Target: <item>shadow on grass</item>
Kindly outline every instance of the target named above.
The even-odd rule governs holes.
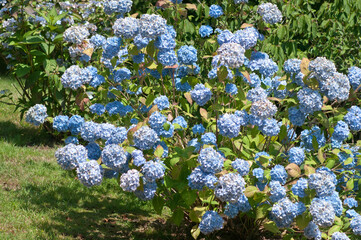
[[[72,237],[78,239],[190,239],[189,236],[182,235],[177,227],[171,224],[166,222],[166,220],[154,215],[149,203],[142,202],[136,199],[129,194],[119,193],[121,190],[114,189],[114,184],[105,183],[106,185],[88,189],[78,184],[72,184],[69,186],[40,186],[31,184],[24,186],[24,191],[19,197],[22,201],[23,207],[34,212],[46,214],[50,220],[41,220],[37,223],[37,228],[46,234],[47,237],[54,237],[54,240],[60,236]]]
[[[0,139],[3,139],[10,143],[12,143],[18,146],[24,146],[43,145],[53,147],[55,143],[55,141],[50,134],[45,133],[47,132],[42,131],[37,128],[22,126],[20,126],[10,121],[0,121]]]

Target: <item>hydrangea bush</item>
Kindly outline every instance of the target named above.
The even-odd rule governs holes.
[[[160,214],[165,206],[171,210],[173,223],[180,224],[183,220],[192,225],[192,236],[215,234],[223,229],[240,233],[239,225],[255,229],[248,235],[249,239],[257,239],[265,230],[286,239],[358,239],[361,234],[361,217],[359,213],[361,156],[360,151],[361,110],[358,91],[361,75],[356,66],[351,67],[347,75],[339,72],[332,61],[321,56],[311,60],[292,58],[277,64],[268,53],[257,51],[257,45],[264,41],[263,28],[276,28],[284,17],[277,5],[263,2],[252,13],[258,21],[241,23],[234,32],[221,17],[233,14],[232,7],[241,13],[249,1],[224,1],[220,5],[186,4],[180,1],[160,2],[146,13],[133,14],[132,0],[118,0],[95,3],[96,11],[110,21],[111,27],[103,27],[104,21],[95,22],[89,30],[89,23],[82,21],[64,29],[63,39],[69,59],[63,72],[56,75],[70,103],[77,104],[81,111],[46,118],[45,106],[35,105],[26,113],[26,120],[36,125],[49,121],[55,130],[66,136],[65,145],[56,152],[57,161],[63,169],[74,171],[81,183],[88,187],[101,184],[104,178],[117,179],[120,188],[145,201],[152,201],[155,210]],[[194,27],[187,21],[193,17],[202,18],[202,25]]]

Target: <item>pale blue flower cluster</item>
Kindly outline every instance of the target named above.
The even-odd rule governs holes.
[[[65,142],[66,145],[72,143],[76,145],[80,144],[79,143],[79,141],[77,137],[73,136],[70,136],[66,138],[64,142]]]
[[[187,65],[191,65],[194,64],[197,60],[197,51],[193,46],[189,46],[185,45],[186,46],[182,46],[177,52],[178,58],[178,62],[181,64]]]
[[[334,232],[332,235],[332,236],[331,240],[350,240],[345,233],[338,232]]]
[[[308,184],[310,189],[315,189],[318,197],[324,197],[332,195],[336,188],[336,176],[331,172],[327,169],[317,169],[316,173],[310,175],[308,180]]]
[[[199,227],[200,231],[204,234],[209,234],[217,230],[219,230],[223,228],[223,225],[224,221],[220,215],[216,212],[214,211],[208,210],[202,217]]]
[[[357,106],[352,106],[348,111],[346,115],[344,116],[344,120],[348,125],[351,131],[357,131],[361,130],[361,108]]]
[[[204,186],[205,186],[211,189],[214,189],[215,185],[218,181],[218,180],[213,173],[207,173],[202,170],[200,166],[199,166],[195,168],[187,178],[188,182],[188,184],[192,190],[193,189],[202,190]]]
[[[77,26],[73,26],[69,28],[64,31],[63,36],[64,41],[69,42],[75,44],[81,44],[90,34],[88,30],[85,26],[81,25]]]
[[[277,5],[270,3],[262,3],[262,4],[258,6],[258,8],[257,12],[261,15],[263,20],[267,23],[272,24],[282,21],[282,14],[280,10],[278,9]]]
[[[155,14],[143,14],[140,19],[140,33],[143,38],[147,38],[154,39],[159,36],[165,33],[167,29],[167,27],[166,20],[160,16]]]
[[[270,118],[272,119],[264,119],[259,127],[259,128],[264,135],[269,136],[276,136],[278,135],[280,131],[280,127],[279,124],[276,119]]]
[[[211,26],[207,25],[202,25],[199,30],[199,33],[202,38],[209,37],[213,32],[213,28]]]
[[[69,127],[69,117],[67,116],[61,115],[57,115],[53,120],[53,129],[54,129],[59,132],[64,132],[68,131]]]
[[[304,113],[298,108],[294,107],[290,107],[288,110],[288,114],[290,122],[294,125],[297,126],[302,126],[304,124],[307,115]]]
[[[249,212],[247,211],[251,210],[251,206],[249,202],[247,197],[243,194],[241,194],[241,195],[237,201],[238,202],[232,203],[228,203],[225,207],[225,209],[224,214],[231,218],[233,218],[237,216],[239,212]]]
[[[165,168],[160,162],[156,161],[147,161],[147,162],[143,164],[141,172],[142,172],[144,179],[148,182],[152,182],[159,179],[164,178]]]
[[[147,126],[143,126],[135,132],[133,136],[134,140],[134,145],[138,148],[142,150],[145,150],[152,149],[155,143],[159,141],[159,139],[157,133],[152,129]]]
[[[203,134],[205,132],[205,128],[204,127],[202,124],[197,124],[192,127],[192,132],[195,134]]]
[[[301,178],[297,180],[296,184],[293,185],[291,189],[293,193],[294,194],[302,198],[303,197],[305,197],[305,191],[308,187],[308,182],[305,178]]]
[[[198,157],[198,161],[202,170],[207,173],[213,173],[213,174],[221,171],[222,170],[224,158],[223,159],[222,155],[212,148],[208,147],[209,148],[203,148],[200,152]]]
[[[265,77],[270,77],[275,74],[278,70],[278,65],[271,59],[270,59],[268,54],[261,52],[252,52],[250,60],[248,64],[248,67],[253,71],[259,71],[260,74]]]
[[[348,197],[350,198],[346,198],[343,203],[345,204],[343,205],[346,205],[350,208],[356,208],[358,207],[358,203],[354,198]]]
[[[315,198],[312,202],[309,210],[313,218],[313,222],[317,225],[321,227],[328,227],[332,226],[333,223],[335,218],[335,212],[333,207],[331,203],[325,200],[317,198]]]
[[[87,151],[85,147],[81,145],[76,145],[72,143],[68,144],[62,148],[60,148],[56,151],[55,156],[57,159],[58,164],[65,170],[72,170],[78,167],[80,163],[85,162],[87,158]]]
[[[271,179],[272,181],[276,181],[280,182],[280,184],[284,185],[286,182],[288,175],[284,167],[285,166],[280,165],[276,165],[271,169],[270,173]]]
[[[183,116],[179,116],[175,118],[172,122],[172,124],[176,124],[180,125],[181,128],[186,128],[188,127],[188,125],[186,121]],[[181,130],[183,129],[179,129]]]
[[[115,144],[110,144],[105,146],[103,150],[101,155],[102,159],[102,162],[108,167],[114,170],[119,172],[123,172],[127,171],[128,167],[127,155],[126,154],[123,149],[119,145]]]
[[[270,195],[270,200],[275,203],[276,202],[277,202],[285,197],[286,197],[286,188],[282,186],[280,182],[278,181],[273,181],[273,180],[269,183],[269,187],[271,188],[270,192],[271,196]]]
[[[168,97],[167,97],[163,95],[161,96],[160,96],[154,99],[153,104],[157,106],[160,111],[165,109],[169,108],[169,102]]]
[[[80,131],[81,136],[84,140],[89,142],[93,142],[99,138],[99,134],[100,130],[99,124],[91,121],[87,121],[89,122],[84,122],[81,128],[81,133]]]
[[[322,234],[318,226],[317,226],[312,220],[304,230],[304,236],[309,239],[320,240],[323,238],[321,236]]]
[[[348,69],[348,75],[347,75],[351,85],[354,90],[358,89],[361,83],[361,68],[354,66]]]
[[[103,36],[99,34],[96,34],[92,36],[89,40],[89,42],[97,48],[103,47],[101,46],[104,45],[106,41],[106,38]]]
[[[292,74],[296,74],[300,72],[301,71],[300,67],[301,61],[300,59],[290,59],[286,60],[283,67],[285,72],[288,73]]]
[[[122,174],[120,178],[120,186],[124,191],[129,192],[135,192],[140,185],[140,175],[137,169],[132,169],[130,170],[129,170],[125,173]]]
[[[145,160],[144,155],[142,151],[137,149],[135,150],[131,153],[133,160],[133,164],[138,167],[142,166],[146,161],[146,158]]]
[[[297,205],[293,203],[286,197],[276,202],[278,203],[274,204],[270,213],[270,219],[274,221],[279,228],[282,228],[289,227],[294,220],[294,219],[297,215]]]
[[[219,129],[219,133],[224,136],[231,138],[234,138],[238,136],[240,131],[240,123],[237,116],[233,114],[229,114],[227,113],[223,115],[222,115],[217,122],[217,125]]]
[[[143,180],[144,184],[143,187],[143,191],[141,190],[136,190],[134,193],[136,196],[142,200],[146,201],[147,200],[152,200],[150,199],[154,198],[157,188],[157,186],[156,182],[148,182]]]
[[[305,114],[311,114],[317,111],[321,110],[323,104],[321,95],[320,94],[317,90],[313,90],[309,88],[303,88],[297,93],[297,97],[300,103],[300,111],[304,113]]]
[[[128,12],[130,12],[131,8],[133,3],[132,0],[108,0],[110,1],[105,1],[103,2],[104,12],[109,15],[116,13],[123,15]]]
[[[357,216],[353,218],[350,222],[351,223],[350,226],[353,231],[354,234],[357,235],[361,235],[361,215],[357,215]]]
[[[139,34],[139,19],[138,19],[131,17],[126,17],[124,18],[120,18],[116,20],[113,26],[114,34],[125,39],[132,39]]]
[[[238,172],[241,176],[245,176],[249,173],[250,165],[248,162],[242,159],[234,159],[236,160],[232,162],[232,166],[235,170],[239,171]]]
[[[246,97],[248,101],[254,102],[267,99],[267,94],[266,90],[261,87],[256,87],[252,89],[251,89],[247,92],[247,96]]]
[[[317,142],[318,148],[319,148],[325,145],[326,141],[324,134],[318,126],[313,126],[310,130],[306,129],[301,132],[301,142],[300,146],[305,148],[307,151],[316,150],[318,149],[314,149],[313,140],[315,136],[315,138]]]
[[[220,177],[217,185],[215,191],[215,196],[224,202],[229,202],[233,203],[237,202],[239,198],[245,189],[245,182],[243,178],[237,173],[229,173]]]
[[[105,113],[105,106],[99,103],[95,103],[97,104],[92,104],[89,108],[89,110],[93,113],[98,115],[99,116],[100,116]]]
[[[80,133],[82,129],[82,127],[85,122],[84,118],[78,115],[72,115],[74,116],[70,117],[68,124],[68,127],[71,133],[71,134],[76,135]]]
[[[269,101],[268,99],[263,99],[265,100],[260,100],[253,103],[251,107],[250,111],[252,115],[261,119],[264,119],[271,118],[276,114],[277,110],[277,109],[276,105]]]
[[[83,72],[81,68],[77,65],[72,65],[65,71],[60,80],[61,80],[61,82],[65,88],[70,88],[74,90],[75,90],[80,87],[84,84]]]
[[[217,18],[223,15],[223,10],[221,6],[217,5],[211,5],[209,9],[209,16],[213,18]]]
[[[87,187],[91,187],[96,185],[100,185],[102,182],[104,169],[98,164],[98,162],[94,160],[90,160],[90,161],[81,162],[76,170],[77,172],[77,176],[80,182]]]
[[[256,28],[252,27],[251,27],[244,28],[246,29],[236,31],[233,36],[232,41],[237,43],[247,50],[251,48],[256,46],[258,39],[262,40],[262,36],[261,35]]]
[[[38,126],[44,123],[46,118],[48,117],[47,113],[47,109],[44,105],[40,104],[36,104],[27,111],[25,117],[26,122],[27,122],[36,126]]]
[[[238,68],[242,66],[246,57],[245,56],[245,50],[241,45],[237,43],[229,42],[230,43],[225,43],[220,46],[217,51],[217,54],[213,60],[217,62],[217,66],[225,66],[231,68]]]
[[[288,160],[290,163],[294,163],[298,165],[299,166],[304,162],[305,158],[305,153],[303,148],[299,147],[292,147],[288,152]]]
[[[212,95],[212,93],[210,89],[206,87],[202,84],[197,84],[191,92],[190,90],[192,100],[194,100],[199,106],[203,106],[211,99]]]
[[[347,138],[350,133],[350,131],[348,125],[343,121],[338,121],[334,129],[334,131],[331,138],[332,146],[335,147],[341,147],[342,142],[347,139]]]

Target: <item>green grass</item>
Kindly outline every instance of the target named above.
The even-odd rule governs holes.
[[[24,121],[19,121],[19,113],[14,112],[15,107],[0,102],[0,239],[161,239],[174,239],[173,234],[175,227],[169,224],[162,218],[154,213],[149,202],[138,201],[129,194],[122,192],[115,179],[106,179],[101,186],[86,189],[76,178],[75,173],[62,170],[57,164],[54,156],[57,146],[51,137],[28,124]],[[0,90],[9,89],[14,92],[13,81],[8,78],[0,77]]]

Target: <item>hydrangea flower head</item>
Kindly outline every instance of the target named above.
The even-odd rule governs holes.
[[[224,221],[220,215],[217,212],[209,210],[203,215],[200,223],[199,226],[200,231],[204,234],[209,234],[217,230],[219,230],[223,228],[223,225]]]
[[[241,45],[237,43],[229,42],[230,43],[225,43],[221,45],[221,47],[217,50],[218,60],[218,66],[226,66],[230,68],[238,68],[242,66],[244,62],[245,58],[245,50]]]
[[[309,239],[321,240],[322,239],[321,234],[322,234],[318,226],[317,226],[312,220],[304,230],[304,236]]]
[[[213,32],[213,28],[211,26],[207,25],[202,25],[199,30],[199,33],[202,38],[209,37]]]
[[[100,185],[102,181],[104,172],[103,168],[99,165],[97,161],[93,160],[89,161],[87,161],[79,163],[79,165],[77,169],[77,176],[81,183],[87,187],[91,187],[96,185]]]
[[[242,159],[234,159],[236,160],[232,162],[232,167],[236,170],[237,170],[240,175],[243,176],[247,175],[249,172],[250,166],[248,162]]]
[[[314,149],[313,143],[313,139],[315,138],[318,144],[318,148],[319,148],[325,145],[326,141],[324,134],[318,126],[313,126],[312,129],[308,130],[308,129],[302,131],[301,134],[301,147],[305,147],[304,148],[309,151],[316,150],[318,149]]]
[[[64,31],[63,36],[64,41],[75,44],[81,44],[89,35],[90,34],[88,30],[85,26],[81,25],[77,26],[73,26],[69,28]]]
[[[53,120],[53,127],[56,131],[60,132],[64,132],[68,131],[69,127],[69,118],[68,116],[58,115]]]
[[[323,104],[321,95],[320,94],[317,90],[313,90],[309,88],[302,88],[297,94],[297,98],[299,99],[300,105],[300,111],[304,113],[305,114],[311,114],[317,111],[321,110]]]
[[[316,224],[321,227],[328,227],[332,226],[333,223],[335,218],[335,213],[332,204],[327,201],[320,199],[314,199],[311,204],[310,208],[310,212],[313,218],[313,222]]]
[[[185,45],[186,46],[182,46],[177,52],[178,58],[178,62],[181,64],[187,65],[191,65],[197,61],[197,51],[193,46],[189,46]]]
[[[294,163],[299,166],[304,162],[305,158],[305,156],[304,149],[300,147],[292,147],[288,152],[288,160],[290,163]]]
[[[221,200],[221,201],[235,203],[239,198],[245,189],[245,182],[243,178],[237,173],[229,173],[220,177],[217,185],[215,191],[215,196]]]
[[[129,192],[135,192],[140,185],[140,176],[139,172],[135,169],[130,169],[132,170],[128,170],[127,172],[122,174],[120,178],[120,186],[124,191]]]
[[[165,33],[167,28],[166,20],[160,16],[155,14],[143,14],[140,19],[140,33],[142,37],[153,39]]]
[[[109,1],[105,1],[103,2],[104,12],[109,15],[116,13],[123,15],[128,12],[130,12],[133,2],[132,0],[111,0]]]
[[[191,92],[190,91],[192,99],[200,106],[204,106],[211,98],[212,97],[212,93],[210,89],[206,87],[202,84],[197,84]]]
[[[270,192],[271,194],[270,199],[272,202],[276,202],[282,199],[286,196],[286,191],[285,187],[282,186],[279,181],[274,181],[272,180],[269,185],[271,189]]]
[[[297,208],[296,204],[292,203],[287,197],[280,200],[275,204],[274,204],[270,213],[270,219],[274,221],[279,228],[289,227],[290,225],[294,220],[297,214]]]
[[[347,75],[351,85],[354,90],[358,89],[361,83],[361,68],[359,68],[355,66],[354,66],[348,69],[348,75]]]
[[[74,90],[78,89],[79,87],[83,85],[83,72],[81,68],[77,65],[72,65],[65,71],[60,80],[65,88],[70,88]]]
[[[146,126],[143,126],[135,132],[133,136],[134,140],[134,145],[138,148],[142,150],[145,150],[152,149],[155,143],[159,141],[159,139],[157,133],[152,129]]]
[[[118,18],[115,22],[113,26],[114,34],[125,39],[131,39],[135,37],[135,36],[139,34],[139,19],[138,19],[131,17],[126,17],[124,18]]]
[[[257,12],[261,15],[263,20],[267,23],[272,24],[282,21],[282,14],[281,12],[275,4],[269,3],[262,3],[262,4],[258,6],[258,8]]]
[[[282,185],[285,184],[287,179],[288,175],[285,169],[282,165],[276,165],[271,169],[270,174],[272,182],[273,181],[279,181]]]
[[[308,185],[308,181],[306,179],[302,178],[301,178],[297,180],[296,184],[293,185],[291,189],[293,193],[294,194],[300,197],[305,197],[305,193],[304,190],[307,189]]]
[[[72,170],[78,167],[80,162],[85,162],[87,158],[87,151],[85,147],[81,145],[77,145],[70,143],[56,151],[55,156],[57,159],[58,164],[65,170]]]
[[[217,18],[223,15],[223,10],[221,6],[217,5],[211,5],[209,9],[209,16],[213,18]]]
[[[25,116],[26,122],[30,123],[36,126],[38,126],[44,123],[46,118],[48,117],[47,113],[47,109],[44,105],[40,104],[36,104],[28,110]]]
[[[199,155],[198,157],[198,161],[200,164],[202,170],[207,173],[216,173],[221,171],[222,170],[224,158],[223,159],[222,155],[212,148],[208,147],[201,150]]]
[[[153,104],[157,106],[160,111],[165,109],[169,108],[169,102],[168,97],[161,95],[163,96],[160,96],[154,99]]]
[[[123,149],[119,145],[115,144],[110,144],[105,146],[103,150],[101,155],[102,159],[102,162],[108,167],[112,169],[117,171],[122,172],[127,170],[127,158],[126,154]]]
[[[276,105],[275,105],[267,99],[263,99],[265,100],[260,100],[253,103],[250,110],[252,115],[261,119],[271,118],[276,114],[277,110],[277,109]]]
[[[348,111],[346,115],[344,116],[344,120],[352,131],[357,131],[361,130],[361,108],[357,106],[352,106]]]
[[[220,117],[217,123],[217,125],[219,129],[219,133],[224,136],[231,138],[237,137],[239,135],[240,129],[240,125],[236,115],[226,113]]]
[[[165,169],[164,167],[160,162],[154,161],[147,161],[147,162],[143,164],[142,169],[143,176],[145,180],[151,182],[164,177]]]
[[[92,142],[87,145],[86,146],[87,151],[88,153],[87,155],[90,160],[98,160],[101,156],[101,155],[102,152],[100,147],[97,143],[93,142]]]

